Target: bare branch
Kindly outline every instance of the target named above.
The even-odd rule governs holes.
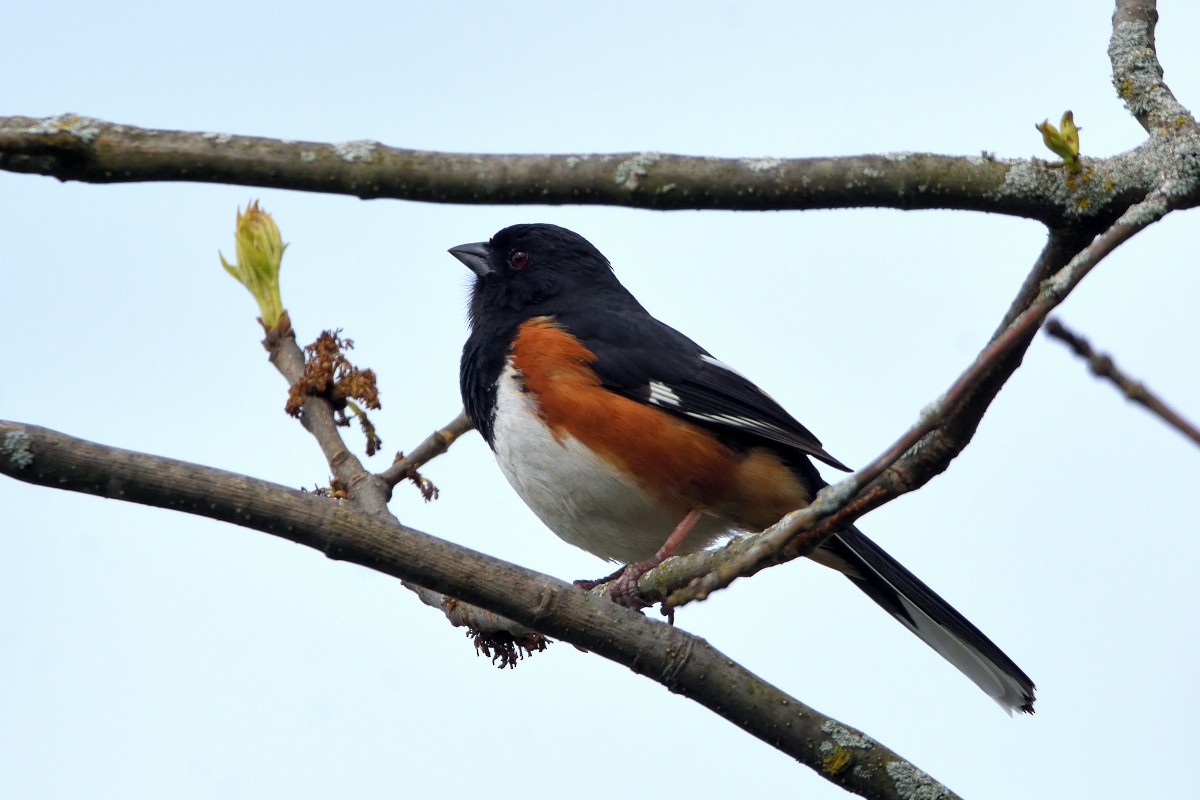
[[[181,511],[269,533],[318,550],[332,557],[459,597],[615,661],[695,701],[848,790],[869,798],[958,797],[869,736],[820,714],[756,676],[700,638],[584,592],[555,579],[464,548],[335,501],[225,471],[92,443],[36,426],[0,421],[0,473],[26,482]]]
[[[1129,110],[1151,136],[1175,131],[1185,127],[1195,128],[1196,123],[1190,112],[1178,102],[1163,80],[1164,72],[1156,51],[1155,36],[1158,14],[1154,0],[1118,0],[1113,16],[1113,29],[1108,50],[1113,72],[1113,85]]]
[[[977,210],[1019,216],[1057,225],[1091,217],[1110,220],[1152,189],[1151,179],[1130,158],[1084,161],[1106,179],[1067,184],[1062,173],[1039,160],[1002,160],[986,155],[964,157],[910,153],[822,158],[715,158],[652,153],[549,155],[461,154],[394,148],[370,140],[336,144],[286,141],[227,134],[146,129],[68,114],[50,118],[0,117],[0,169],[95,183],[169,181],[221,183],[445,203],[475,204],[606,205],[659,209],[799,210],[862,207]]]
[[[335,479],[346,489],[351,500],[370,513],[382,516],[391,516],[387,506],[391,490],[378,477],[366,470],[361,461],[348,449],[334,420],[334,411],[330,402],[323,397],[307,396],[300,417],[301,422],[318,443]],[[262,344],[268,352],[270,361],[291,386],[304,376],[305,357],[296,340],[287,311],[274,329],[267,330]]]
[[[1141,383],[1128,376],[1116,367],[1110,356],[1095,351],[1087,340],[1068,329],[1057,318],[1047,321],[1045,330],[1048,335],[1066,343],[1072,351],[1085,360],[1094,374],[1107,379],[1117,386],[1128,399],[1139,404],[1162,419],[1196,444],[1200,445],[1200,429],[1181,416]]]
[[[465,410],[461,410],[457,416],[442,428],[432,433],[407,455],[400,456],[393,465],[378,475],[388,485],[393,487],[432,459],[445,453],[457,438],[474,428],[473,424],[466,414]]]
[[[419,465],[445,451],[454,440],[472,427],[463,411],[443,429],[434,433],[413,452],[418,458],[402,459],[383,475],[375,475],[366,470],[361,461],[347,449],[335,422],[332,403],[323,397],[306,395],[301,414],[301,422],[318,443],[337,482],[345,488],[349,502],[370,514],[399,524],[387,505],[394,483],[414,472]],[[506,636],[517,642],[531,643],[531,648],[544,649],[544,637],[532,629],[460,600],[427,589],[413,582],[402,579],[402,584],[417,595],[425,604],[443,611],[452,625],[467,627],[480,636]],[[305,356],[296,341],[289,314],[285,310],[279,323],[274,329],[267,329],[263,343],[271,362],[290,385],[294,385],[305,375]],[[395,481],[384,477],[399,468]]]

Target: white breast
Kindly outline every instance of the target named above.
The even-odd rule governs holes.
[[[544,523],[562,539],[609,561],[628,562],[652,557],[687,511],[663,510],[640,486],[568,434],[557,440],[538,413],[536,402],[522,390],[519,375],[509,362],[501,374],[496,399],[492,446],[501,470],[515,490]],[[700,549],[728,532],[729,523],[706,516],[680,552]]]

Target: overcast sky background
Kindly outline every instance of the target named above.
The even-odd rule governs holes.
[[[454,207],[191,184],[90,186],[0,172],[0,247],[7,368],[0,386],[0,417],[309,488],[329,478],[315,443],[282,410],[286,387],[264,358],[253,300],[219,268],[217,249],[232,257],[235,209],[259,197],[288,240],[283,295],[302,343],[335,326],[357,342],[356,360],[379,371],[385,409],[374,417],[386,445],[376,470],[456,414],[467,273],[445,250],[516,222],[549,221],[577,230],[597,245],[648,308],[763,385],[850,465],[862,465],[892,442],[968,363],[996,325],[1045,239],[1037,223],[980,214],[876,211],[799,213],[655,212],[608,208]],[[845,797],[844,792],[697,706],[613,664],[560,644],[504,673],[472,654],[469,642],[390,579],[267,536],[211,521],[0,480],[0,796],[8,798],[445,797],[504,792],[535,798],[627,790],[641,795]],[[724,156],[804,156],[896,151],[1048,158],[1033,123],[1074,110],[1085,154],[1108,156],[1138,145],[1145,135],[1113,93],[1106,51],[1112,7],[1101,2],[917,3],[348,3],[68,3],[52,13],[27,2],[7,9],[0,51],[4,113],[46,116],[69,111],[135,125],[335,142],[368,138],[399,146],[470,152],[669,152]],[[841,578],[806,562],[773,570],[680,613],[678,623],[807,703],[875,736],[967,798],[1188,797],[1200,668],[1194,501],[1200,451],[1090,375],[1060,344],[1041,337],[953,467],[926,488],[868,516],[861,526],[1000,644],[1039,684],[1038,714],[1014,720]],[[1194,212],[1170,216],[1105,261],[1062,308],[1059,316],[1194,419],[1200,418],[1198,224]],[[480,438],[471,434],[425,471],[443,493],[433,505],[401,486],[391,507],[404,523],[568,580],[604,574],[607,565],[555,539],[512,494]],[[1200,5],[1163,1],[1157,44],[1170,86],[1187,106],[1200,106]]]

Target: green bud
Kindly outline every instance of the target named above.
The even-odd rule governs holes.
[[[1041,132],[1046,147],[1063,159],[1063,163],[1070,172],[1075,173],[1081,171],[1081,163],[1079,155],[1079,129],[1075,124],[1072,111],[1068,110],[1063,114],[1058,129],[1047,121],[1034,126]]]
[[[219,252],[219,257],[225,270],[249,290],[259,306],[262,323],[268,328],[274,328],[283,314],[283,309],[279,286],[279,274],[283,253],[287,245],[282,243],[279,230],[271,216],[260,208],[257,201],[251,201],[244,214],[238,210],[235,234],[236,265],[229,264]]]

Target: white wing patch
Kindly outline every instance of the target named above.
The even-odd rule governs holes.
[[[649,402],[654,405],[661,406],[668,406],[676,408],[680,408],[682,405],[681,399],[671,387],[666,384],[659,381],[651,381],[649,385]]]
[[[744,379],[749,383],[749,379],[741,373],[727,364],[712,356],[707,354],[701,354],[699,357],[701,361],[724,370],[728,372]]]
[[[777,435],[782,432],[778,427],[754,418],[728,414],[718,414],[691,412],[684,412],[687,416],[699,420],[760,433]]]

